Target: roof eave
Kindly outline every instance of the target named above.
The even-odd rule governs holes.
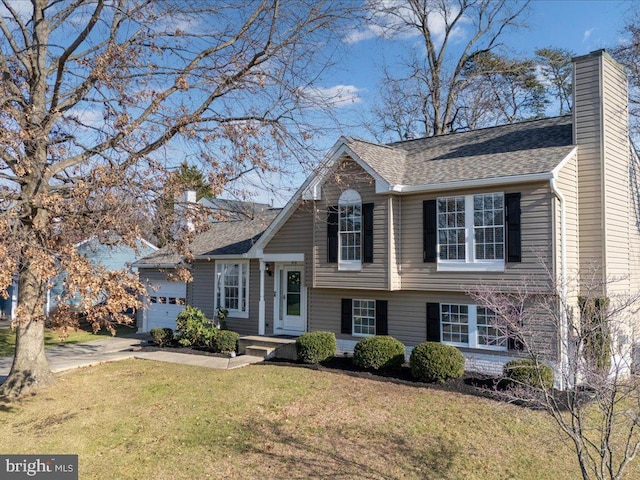
[[[408,194],[447,190],[456,190],[470,188],[498,186],[549,180],[553,177],[553,172],[542,172],[533,174],[506,176],[481,179],[466,180],[422,185],[393,185],[388,191],[400,194]]]
[[[212,254],[206,255],[208,254],[197,255],[193,256],[194,260],[203,260],[208,261],[206,260],[227,259],[245,259],[254,258],[245,253],[237,254]]]
[[[162,269],[189,268],[181,262],[179,263],[149,263],[141,264],[133,263],[132,266],[139,269]]]

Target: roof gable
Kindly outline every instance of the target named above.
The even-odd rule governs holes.
[[[319,200],[321,196],[321,186],[337,165],[348,157],[359,165],[376,180],[376,193],[394,192],[399,193],[413,193],[422,191],[513,183],[551,178],[558,167],[574,153],[572,116],[568,115],[529,121],[459,133],[393,143],[382,145],[350,137],[341,137],[328,153],[316,172],[308,178],[253,247],[251,253],[260,256],[261,251],[293,213],[301,200]]]

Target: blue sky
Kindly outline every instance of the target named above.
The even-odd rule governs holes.
[[[509,32],[503,36],[503,46],[512,55],[531,58],[535,49],[545,47],[557,47],[572,51],[577,55],[582,55],[598,49],[616,46],[623,40],[622,31],[626,18],[634,6],[632,1],[594,0],[532,0],[526,20],[528,27]],[[327,93],[341,89],[345,100],[344,105],[336,110],[337,117],[346,125],[339,129],[328,130],[324,138],[318,140],[328,150],[337,140],[341,134],[372,139],[372,135],[360,125],[367,119],[376,99],[383,64],[396,58],[409,48],[415,48],[418,38],[384,39],[368,34],[361,29],[356,36],[351,32],[352,37],[365,37],[356,42],[345,42],[343,51],[338,59],[339,63],[323,83]],[[271,201],[280,207],[304,180],[306,176],[300,171],[293,179],[287,179],[278,196],[268,193],[259,196],[261,201]]]

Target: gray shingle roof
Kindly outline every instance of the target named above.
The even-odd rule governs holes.
[[[393,185],[424,185],[551,172],[573,149],[572,116],[563,116],[550,118],[414,140],[378,145],[347,137],[349,147],[388,182]]]
[[[196,236],[190,246],[191,250],[196,257],[205,256],[228,255],[241,255],[247,252],[252,247],[280,211],[277,209],[270,209],[262,212],[249,219],[212,223],[208,230]],[[174,265],[182,262],[183,256],[166,247],[134,263],[138,267],[143,267],[147,265]]]

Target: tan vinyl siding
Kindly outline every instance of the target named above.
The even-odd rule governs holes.
[[[373,178],[354,162],[347,160],[341,164],[334,175],[329,177],[322,187],[322,200],[317,202],[314,218],[315,225],[314,232],[315,253],[313,279],[313,286],[321,288],[362,288],[378,290],[389,289],[387,268],[389,239],[388,234],[388,206],[387,197],[375,195],[375,184]],[[332,264],[327,263],[327,214],[329,207],[338,205],[340,194],[347,189],[353,189],[359,193],[363,203],[374,203],[374,224],[373,228],[374,242],[373,248],[374,254],[373,263],[362,263],[361,271],[339,271],[338,263]]]
[[[264,254],[290,254],[303,253],[305,260],[305,283],[310,286],[312,282],[313,264],[312,260],[313,254],[314,206],[312,202],[302,202],[291,216],[278,231],[265,247]]]
[[[507,289],[511,285],[517,286],[525,281],[545,289],[549,282],[547,268],[551,269],[552,247],[552,208],[553,202],[549,184],[544,183],[516,185],[502,189],[490,188],[456,191],[454,195],[464,195],[497,192],[509,193],[514,192],[521,192],[522,263],[505,263],[505,272],[438,272],[436,263],[423,263],[423,238],[422,209],[423,201],[444,195],[440,194],[403,196],[401,214],[402,219],[401,238],[401,281],[403,290],[464,291],[475,288],[480,284],[497,286]]]
[[[333,331],[338,339],[357,341],[363,338],[341,333],[341,299],[387,300],[388,304],[388,334],[397,339],[407,346],[412,347],[426,341],[426,306],[427,302],[461,304],[474,304],[473,300],[465,294],[453,292],[418,292],[414,291],[386,292],[366,290],[356,291],[337,291],[333,289],[312,289],[310,293],[311,315],[309,325],[309,331]],[[543,315],[535,316],[539,320],[535,326],[525,326],[526,330],[535,330],[535,337],[532,341],[541,352],[554,352],[557,341],[555,323],[549,319],[543,320]],[[481,349],[472,350],[500,354],[496,351]]]
[[[583,281],[590,277],[596,268],[598,280],[604,282],[603,294],[627,291],[630,286],[630,260],[631,230],[634,226],[629,220],[633,215],[630,209],[630,196],[628,121],[626,76],[622,67],[604,52],[595,52],[575,60],[575,134],[579,146],[578,159],[579,191],[579,223],[580,265]],[[594,287],[583,282],[582,289]],[[618,278],[614,283],[611,278]]]
[[[606,56],[603,59],[603,87],[604,163],[604,186],[605,200],[604,204],[606,267],[606,278],[615,277],[624,280],[613,282],[607,286],[608,291],[627,292],[630,286],[629,252],[630,232],[629,218],[632,214],[629,210],[630,185],[629,170],[629,146],[627,121],[628,117],[627,102],[626,76],[621,67]]]
[[[630,205],[629,223],[630,225],[630,242],[629,249],[630,259],[629,263],[631,272],[631,291],[636,292],[640,291],[640,160],[633,155],[631,158],[631,179],[633,187],[631,190],[629,199]]]
[[[575,135],[578,146],[579,212],[580,269],[583,273],[602,268],[604,261],[602,201],[602,177],[601,140],[600,78],[601,56],[585,56],[574,65],[574,103]]]
[[[568,160],[558,174],[557,187],[564,197],[565,203],[565,241],[567,277],[570,282],[570,287],[572,290],[576,288],[575,281],[579,272],[579,254],[578,199],[578,157],[575,155]],[[561,212],[560,201],[556,202],[556,232],[555,237],[556,253],[556,277],[560,281],[561,271],[561,246],[562,242],[561,223]]]

